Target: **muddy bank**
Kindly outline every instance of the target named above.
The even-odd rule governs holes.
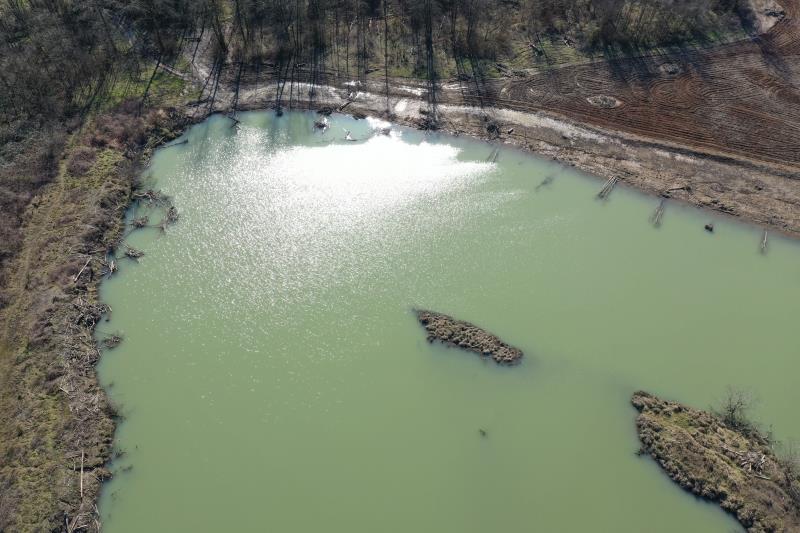
[[[463,94],[464,87],[456,82],[442,83],[435,126],[441,131],[457,135],[465,134],[491,142],[513,146],[553,159],[604,179],[615,177],[621,182],[651,194],[689,204],[739,218],[795,237],[800,236],[800,169],[791,161],[758,160],[747,153],[675,142],[576,121],[531,101],[531,109],[517,110],[500,97],[486,97],[477,105]],[[329,108],[351,114],[377,116],[404,125],[428,129],[432,124],[425,96],[427,91],[421,81],[405,79],[390,80],[389,98],[384,92],[383,80],[371,80],[365,84],[347,82],[337,85],[334,79],[327,79],[328,86],[295,82],[292,89],[293,99],[282,101],[285,108],[308,109]],[[238,92],[234,90],[234,75],[224,72],[211,109],[228,112],[235,99],[240,110],[271,109],[275,104],[276,85],[267,75],[258,83],[241,82]],[[210,73],[209,66],[198,59],[188,77],[204,81]],[[210,103],[206,98],[198,107],[207,110]],[[655,105],[651,111],[655,115],[664,110]]]
[[[469,322],[461,321],[447,315],[425,310],[416,310],[416,315],[420,323],[428,333],[427,340],[430,342],[437,341],[473,352],[485,357],[491,357],[497,364],[512,365],[518,363],[523,356],[522,351],[505,343],[498,337]]]
[[[675,402],[666,401],[641,391],[633,394],[632,403],[639,412],[636,425],[643,452],[653,457],[674,482],[699,497],[715,502],[732,515],[750,532],[800,532],[800,481],[792,467],[776,456],[768,441],[756,432],[732,429],[716,416]]]
[[[111,475],[106,466],[111,459],[117,412],[98,383],[95,368],[101,354],[93,333],[111,310],[99,301],[98,290],[102,279],[131,258],[124,244],[124,214],[130,205],[142,166],[157,145],[177,136],[187,124],[186,115],[176,109],[153,109],[140,113],[135,104],[93,118],[72,136],[60,160],[58,175],[30,203],[24,214],[22,250],[9,265],[4,297],[12,303],[0,313],[0,475],[0,531],[99,531],[101,526],[96,504],[102,481]]]
[[[493,143],[516,147],[576,168],[603,179],[615,177],[622,183],[658,197],[691,205],[743,220],[794,237],[800,236],[800,182],[794,169],[721,154],[704,153],[688,148],[578,124],[556,115],[542,111],[530,113],[487,107],[483,108],[443,104],[438,107],[440,131],[456,135],[468,135]],[[413,98],[393,99],[402,111],[385,112],[385,97],[360,93],[359,99],[346,106],[343,112],[379,116],[406,126],[425,128],[429,119],[424,101]],[[300,104],[296,107],[313,109],[332,104],[338,107],[348,103],[344,97],[337,97],[337,89],[329,89],[328,97]],[[248,106],[253,109],[261,109],[272,104],[269,100],[257,101]],[[598,191],[603,183],[598,179]]]

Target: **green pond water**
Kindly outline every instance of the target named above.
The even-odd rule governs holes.
[[[150,183],[173,197],[181,220],[164,233],[152,228],[133,233],[127,242],[147,253],[138,264],[127,260],[102,291],[114,314],[101,330],[123,332],[126,341],[101,359],[100,376],[124,414],[116,439],[124,455],[113,462],[114,479],[105,486],[100,507],[106,532],[521,532],[738,532],[737,523],[716,507],[684,493],[647,457],[638,457],[631,394],[639,388],[706,409],[731,385],[749,388],[759,399],[754,415],[783,439],[800,439],[798,372],[800,368],[800,245],[771,236],[767,255],[759,253],[760,229],[670,203],[658,230],[647,221],[659,200],[617,186],[606,203],[594,198],[603,181],[506,148],[495,163],[485,162],[493,147],[470,139],[431,135],[395,127],[390,136],[371,136],[376,122],[335,116],[325,134],[313,130],[313,113],[243,114],[239,128],[216,116],[187,132],[188,143],[158,151],[148,172]],[[522,365],[505,369],[467,352],[429,344],[411,311],[427,307],[481,325],[526,352]],[[702,226],[713,219],[717,231],[708,234]],[[357,139],[366,141],[345,142],[345,128]]]

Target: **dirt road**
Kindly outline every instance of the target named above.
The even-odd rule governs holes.
[[[766,33],[754,38],[710,48],[593,62],[481,81],[442,80],[436,97],[443,129],[512,144],[607,178],[613,176],[639,189],[744,219],[795,236],[800,236],[800,0],[783,0],[785,16]],[[426,119],[427,87],[424,80],[391,79],[388,106],[383,77],[377,72],[370,75],[365,85],[330,74],[316,76],[319,84],[311,91],[309,74],[298,70],[294,82],[285,84],[282,106],[305,108],[348,105],[346,111],[385,115],[402,124],[419,125]],[[213,105],[203,104],[197,110],[229,110],[235,100],[237,109],[263,109],[275,105],[275,75],[264,68],[257,77],[250,71],[241,76],[237,99],[234,95],[238,70],[229,65],[222,74]],[[200,51],[191,73],[201,86],[208,79],[210,62]],[[213,83],[208,83],[205,98],[211,95]]]

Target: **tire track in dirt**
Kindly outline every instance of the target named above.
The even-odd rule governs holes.
[[[462,96],[447,94],[445,100],[474,104],[480,96],[494,105],[527,112],[547,110],[587,124],[720,153],[741,155],[751,159],[794,166],[800,165],[800,0],[786,0],[786,16],[765,35],[705,50],[694,50],[675,55],[648,56],[563,67],[524,78],[486,80],[482,95],[475,94],[474,87],[465,89]],[[621,104],[616,106],[594,105],[589,101],[602,102],[598,97],[616,98]]]

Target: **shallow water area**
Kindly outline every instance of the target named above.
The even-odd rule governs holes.
[[[659,201],[618,185],[605,202],[595,197],[603,181],[511,149],[502,149],[495,163],[488,161],[494,148],[484,142],[393,127],[388,137],[377,132],[385,123],[333,115],[325,132],[314,129],[314,113],[242,113],[239,126],[217,115],[187,132],[188,143],[160,149],[147,173],[153,186],[172,196],[182,218],[164,234],[153,228],[132,233],[127,242],[147,254],[137,263],[126,261],[101,290],[115,312],[103,329],[124,333],[124,343],[103,355],[99,374],[125,417],[117,433],[117,446],[126,453],[114,462],[115,478],[104,488],[100,508],[107,533],[150,531],[484,532],[488,531],[731,532],[739,526],[718,508],[684,493],[648,458],[638,457],[631,393],[642,389],[703,408],[720,399],[728,385],[747,387],[760,398],[754,415],[783,439],[800,439],[798,374],[800,346],[795,324],[800,308],[800,245],[771,235],[767,254],[759,253],[760,229],[669,202],[659,229],[647,222]],[[469,353],[426,342],[413,308],[433,309],[479,325],[526,352],[521,365],[506,369]],[[711,220],[716,225],[713,235],[702,229]]]

